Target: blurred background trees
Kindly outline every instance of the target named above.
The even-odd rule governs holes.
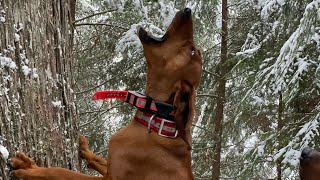
[[[222,1],[171,1],[167,0],[149,1],[134,0],[120,1],[80,1],[77,5],[77,20],[100,12],[104,13],[81,20],[76,23],[76,47],[78,66],[78,101],[81,121],[85,126],[80,129],[97,143],[102,139],[108,139],[113,132],[131,120],[133,108],[123,103],[110,101],[100,102],[92,102],[88,97],[98,89],[126,89],[143,91],[145,79],[145,66],[140,43],[135,34],[137,26],[143,26],[155,34],[161,36],[177,10],[190,6],[193,11],[196,43],[201,48],[204,62],[202,79],[197,98],[197,113],[193,130],[193,166],[196,179],[212,179],[212,166],[215,143],[221,138],[221,152],[220,179],[297,179],[299,150],[306,145],[319,147],[317,129],[319,125],[319,65],[320,61],[319,40],[319,2],[315,0],[300,1],[296,0],[291,2],[268,0],[261,1],[247,0],[229,0],[227,5],[228,15],[227,59],[225,63],[219,65],[221,55],[222,19]],[[226,81],[225,92],[224,112],[221,137],[217,137],[216,126],[217,116],[215,109],[219,98],[218,85],[221,78]],[[103,148],[107,145],[94,144],[96,151],[106,153]],[[221,76],[221,66],[225,67],[225,75]]]

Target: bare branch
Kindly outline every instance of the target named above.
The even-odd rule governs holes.
[[[193,123],[192,126],[196,127],[205,131],[212,132],[211,130],[204,127],[199,126]]]
[[[110,9],[112,10],[108,10],[96,13],[93,14],[82,18],[74,21],[73,23],[75,24],[76,23],[84,20],[92,17],[95,16],[103,14],[110,12],[113,12],[119,10],[117,9]]]
[[[77,95],[81,94],[86,93],[93,90],[98,88],[113,80],[119,76],[123,75],[123,73],[124,73],[130,69],[136,62],[135,62],[131,64],[127,67],[127,68],[120,72],[116,75],[107,80],[100,84],[86,90],[80,91],[81,92],[76,92]]]
[[[96,111],[93,111],[81,113],[82,114],[86,114],[91,113],[100,112],[104,114],[104,113],[108,112],[113,109],[116,108],[123,106],[124,105],[122,105],[117,104],[105,110],[99,111],[100,110]],[[96,120],[94,117],[93,119],[85,123],[80,125],[79,127],[83,127],[89,124],[90,124]]]
[[[214,76],[218,77],[220,76],[216,74],[207,70],[203,69],[202,70],[202,71],[209,74]]]
[[[86,25],[91,26],[91,25],[94,26],[98,25],[101,26],[107,26],[115,28],[120,28],[118,29],[126,30],[126,31],[130,29],[122,26],[110,24],[104,23],[79,23],[74,25],[77,27],[78,26],[88,26]]]
[[[217,95],[205,94],[197,94],[197,97],[205,97],[218,98],[218,96]]]

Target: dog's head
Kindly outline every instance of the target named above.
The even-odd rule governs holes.
[[[300,176],[301,180],[316,180],[320,179],[320,152],[319,152],[308,147],[307,147],[302,150],[302,151],[300,159]]]
[[[181,118],[177,117],[179,113],[176,113],[176,120],[178,124],[178,119],[182,119],[186,122],[181,122],[181,127],[177,124],[180,128],[180,132],[186,129],[190,128],[192,122],[194,110],[194,101],[195,89],[198,87],[200,80],[202,68],[202,60],[200,50],[195,46],[193,36],[193,24],[192,20],[191,9],[187,8],[178,12],[177,12],[165,35],[161,38],[154,37],[142,28],[138,29],[138,35],[143,46],[144,50],[144,54],[147,61],[147,81],[146,94],[157,100],[171,103],[175,106],[177,110],[176,112],[181,112]]]

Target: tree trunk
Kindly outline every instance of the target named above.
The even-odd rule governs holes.
[[[283,103],[282,94],[280,91],[279,97],[278,114],[278,125],[277,129],[278,133],[278,150],[280,150],[282,146],[282,142],[281,141],[282,137],[280,136],[281,132],[281,128],[282,129],[284,125],[282,115],[284,110],[283,109]],[[277,180],[281,180],[282,178],[282,164],[281,166],[282,161],[282,157],[279,157],[279,159],[277,159]]]
[[[34,159],[39,166],[60,166],[75,170],[80,168],[77,157],[78,151],[77,147],[78,137],[78,130],[76,118],[76,107],[74,101],[74,94],[72,89],[74,85],[72,73],[73,63],[72,53],[73,35],[73,28],[72,23],[74,19],[75,0],[52,0],[48,1],[38,0],[1,0],[0,3],[0,144],[7,148],[11,156],[15,154],[15,151],[20,150],[26,153]],[[8,174],[3,168],[5,167],[4,161],[0,161],[0,176],[4,179],[9,179]]]
[[[219,180],[220,174],[221,149],[222,140],[223,122],[224,116],[225,92],[226,82],[225,78],[226,72],[226,66],[228,46],[227,41],[228,32],[228,28],[227,24],[228,18],[227,0],[222,0],[222,27],[221,50],[221,56],[220,61],[218,65],[218,70],[217,72],[219,76],[217,82],[217,86],[216,90],[218,98],[216,100],[217,103],[214,111],[215,115],[213,138],[214,142],[214,153],[212,165],[212,180]]]

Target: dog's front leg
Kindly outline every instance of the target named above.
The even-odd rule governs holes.
[[[88,162],[88,168],[92,169],[98,172],[103,175],[106,175],[107,173],[107,160],[100,156],[95,154],[90,150],[88,145],[88,141],[84,136],[80,135],[79,145],[80,147],[80,157],[84,159]]]

